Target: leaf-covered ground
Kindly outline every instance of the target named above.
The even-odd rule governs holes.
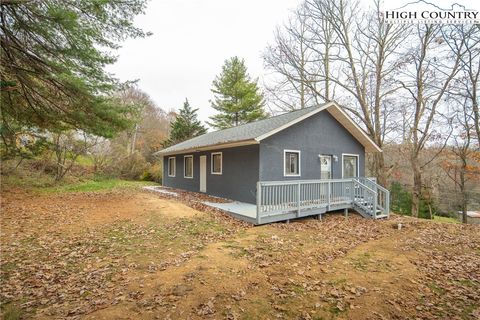
[[[340,214],[329,214],[321,221],[311,219],[254,227],[237,221],[219,212],[205,208],[198,200],[206,197],[182,192],[179,197],[164,196],[143,191],[139,188],[96,192],[83,192],[56,194],[38,194],[19,189],[11,189],[2,191],[0,298],[5,318],[73,319],[383,319],[480,319],[480,227],[417,220],[403,217],[394,217],[384,221],[369,221],[353,213],[346,219]],[[400,231],[396,227],[400,221],[404,225]]]

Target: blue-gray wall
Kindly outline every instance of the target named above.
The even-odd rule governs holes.
[[[355,154],[359,154],[359,175],[364,177],[365,157],[365,150],[362,144],[355,139],[337,120],[326,111],[321,112],[294,125],[260,142],[260,180],[265,181],[304,179],[320,179],[320,167],[319,154],[334,155],[338,156],[338,162],[332,161],[332,171],[333,178],[342,178],[342,153]],[[284,149],[301,150],[301,177],[284,177]]]
[[[250,203],[256,203],[256,182],[260,180],[264,181],[304,179],[320,179],[320,167],[319,154],[334,155],[338,156],[338,161],[332,161],[333,178],[342,178],[342,153],[359,154],[359,175],[364,177],[365,159],[365,151],[363,146],[334,118],[327,111],[323,111],[290,127],[264,140],[258,145],[254,145],[224,149],[181,154],[176,154],[176,177],[168,177],[168,156],[164,157],[163,183],[165,186],[199,192],[199,160],[201,155],[207,155],[207,194]],[[284,149],[301,150],[301,177],[284,177]],[[223,166],[222,175],[211,175],[211,152],[223,152]],[[194,162],[193,179],[183,178],[183,155],[194,155]]]
[[[201,155],[207,155],[207,194],[236,200],[251,203],[256,203],[256,184],[259,179],[259,145],[251,145],[247,146],[181,154],[166,156],[163,159],[163,185],[170,187],[199,192],[199,172],[200,166],[199,161]],[[211,175],[211,152],[223,152],[222,175]],[[184,178],[183,156],[193,154],[194,167],[193,172],[193,179]],[[176,156],[176,177],[168,177],[168,158],[172,156]]]

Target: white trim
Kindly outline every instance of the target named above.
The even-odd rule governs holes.
[[[205,193],[207,192],[207,155],[200,155],[199,158],[199,191]],[[202,163],[203,161],[205,165],[203,169]],[[204,189],[202,189],[202,181],[204,185]],[[204,175],[202,175],[203,170],[204,168]]]
[[[210,154],[211,162],[211,174],[218,175],[222,175],[223,171],[223,153],[221,152],[213,152]],[[214,155],[218,155],[219,153],[220,157],[220,172],[214,172],[213,169],[214,169],[213,162]]]
[[[359,159],[359,155],[357,154],[342,153],[341,167],[342,177],[343,180],[344,176],[344,156],[352,156],[357,158],[356,173],[356,177],[359,177],[360,168]]]
[[[283,165],[284,177],[300,177],[301,175],[301,152],[300,150],[296,150],[284,149],[283,156]],[[286,165],[285,167],[286,161],[286,154],[287,152],[294,153],[298,153],[298,174],[287,174],[286,171]]]
[[[220,149],[231,148],[241,146],[253,145],[257,145],[261,142],[254,140],[256,139],[251,139],[247,140],[244,140],[236,142],[224,143],[220,143],[206,146],[198,147],[194,147],[186,149],[181,149],[168,152],[164,152],[161,150],[153,154],[156,155],[161,155],[165,156],[174,154],[189,153],[193,152],[206,151]]]
[[[352,118],[339,106],[335,102],[335,108],[328,108],[329,113],[336,118],[336,120],[340,122],[354,137],[358,139],[361,144],[366,148],[366,151],[373,152],[383,152],[381,148],[374,142],[356,122],[354,122]],[[348,124],[352,125],[354,130],[352,130],[347,124],[343,124],[341,120],[336,113],[338,110],[345,120],[347,120]],[[360,132],[360,137],[356,136],[355,132]],[[364,139],[367,141],[362,141]]]
[[[316,114],[324,110],[333,105],[334,105],[334,102],[330,102],[319,108],[316,108],[312,111],[287,123],[277,128],[258,137],[254,139],[260,142],[260,141],[265,139],[289,127],[299,122]]]
[[[337,103],[332,101],[328,103],[321,107],[317,108],[310,112],[298,118],[254,139],[259,142],[289,127],[314,115],[324,110],[326,110],[350,132],[366,149],[366,151],[373,152],[383,152],[370,137],[366,134],[364,130],[355,123],[348,114],[345,113],[342,109]],[[344,123],[345,119],[347,123]]]
[[[194,171],[194,159],[193,155],[184,155],[183,160],[183,177],[189,179],[193,179]],[[192,168],[191,172],[192,176],[187,176],[185,175],[186,171],[186,167],[185,166],[186,162],[185,158],[191,158],[192,160]]]
[[[209,145],[189,148],[187,149],[180,149],[164,152],[162,150],[155,153],[154,155],[163,155],[165,156],[174,154],[213,150],[218,149],[249,145],[258,144],[263,140],[293,125],[322,111],[326,110],[364,146],[366,152],[383,152],[370,137],[365,132],[337,103],[332,101],[332,102],[327,103],[321,107],[316,108],[312,111],[285,124],[269,132],[252,139],[233,142],[225,142]]]
[[[167,166],[167,175],[170,177],[175,177],[176,175],[176,158],[175,156],[173,157],[168,157]],[[173,175],[170,175],[170,159],[174,159],[173,164],[174,164],[173,167]]]

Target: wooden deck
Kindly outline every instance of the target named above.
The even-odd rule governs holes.
[[[204,202],[205,204],[222,210],[239,219],[257,225],[311,216],[320,216],[327,212],[345,209],[354,209],[366,218],[378,219],[389,216],[389,191],[380,186],[371,178],[350,178],[348,179],[315,180],[277,181],[263,181],[257,183],[257,204],[251,204],[234,201],[225,203]]]
[[[297,215],[296,208],[292,207],[291,210],[263,216],[259,224],[257,220],[257,209],[256,205],[252,204],[235,201],[231,202],[225,203],[203,202],[203,204],[219,209],[240,220],[242,220],[255,225],[272,223],[310,216],[320,216],[330,211],[334,211],[342,209],[347,209],[352,208],[351,204],[338,205],[334,209],[333,207],[328,210],[327,206],[317,206],[302,210],[299,215]]]

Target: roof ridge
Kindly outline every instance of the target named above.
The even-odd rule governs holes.
[[[260,122],[268,120],[289,114],[295,113],[297,112],[304,111],[307,109],[319,108],[324,106],[326,104],[317,104],[317,105],[304,108],[298,109],[293,110],[279,114],[263,119],[261,119],[235,126],[214,131],[205,133],[204,135],[212,133],[215,133],[227,130],[236,128],[240,128],[240,127],[255,123],[256,124]]]
[[[157,153],[162,153],[185,150],[191,148],[196,148],[223,143],[230,143],[249,140],[253,141],[262,136],[277,129],[282,127],[288,123],[300,118],[304,118],[305,115],[312,114],[324,109],[330,102],[321,104],[301,109],[294,110],[265,118],[265,119],[254,121],[237,126],[209,132],[204,134],[184,141],[158,151]]]

